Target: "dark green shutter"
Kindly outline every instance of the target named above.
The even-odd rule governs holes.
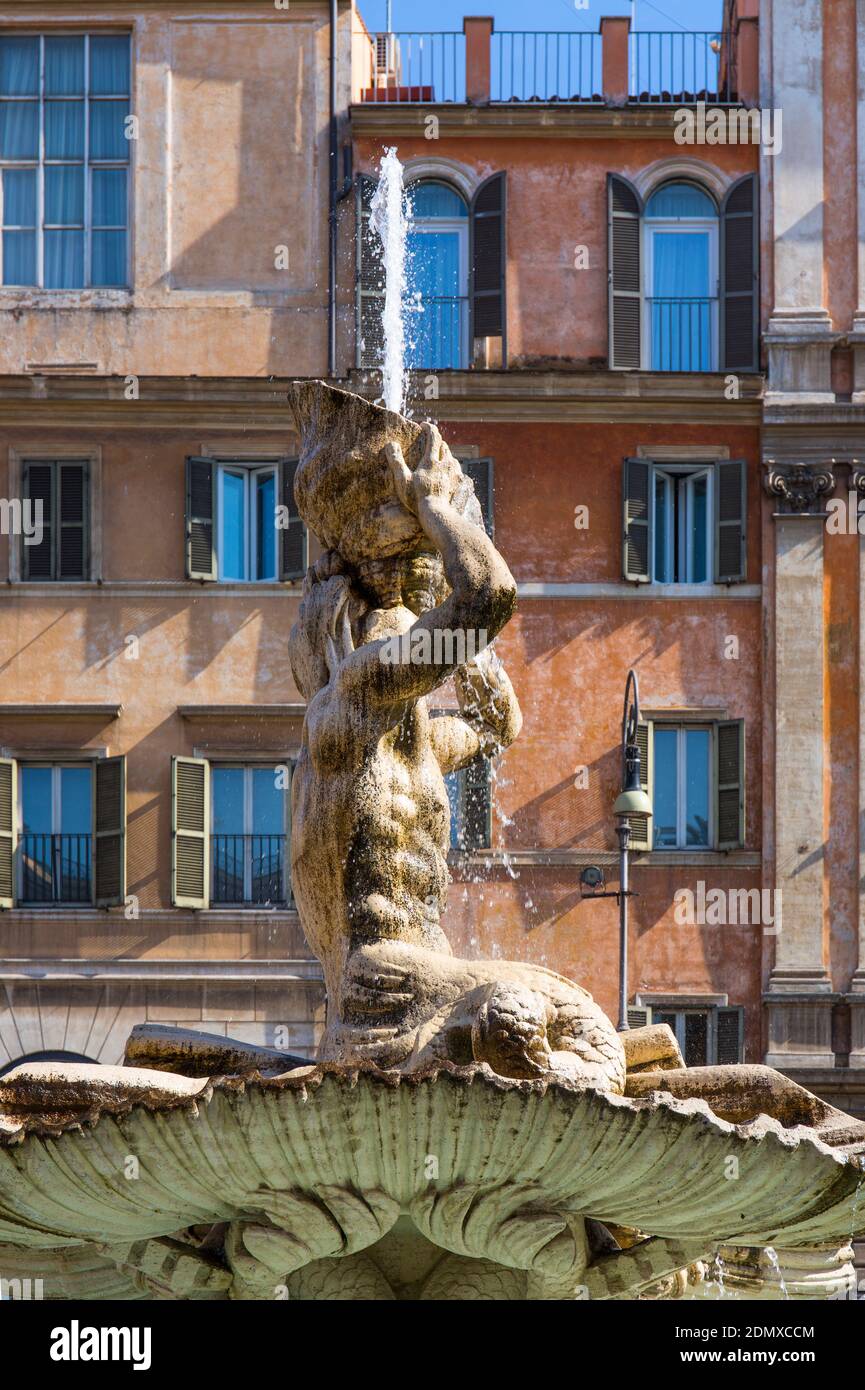
[[[636,739],[640,754],[640,778],[641,786],[651,800],[652,795],[653,775],[652,761],[653,757],[653,726],[651,722],[641,722],[637,727]],[[652,847],[652,819],[645,815],[629,816],[629,822],[631,829],[630,847],[635,850],[649,851]]]
[[[95,895],[97,908],[123,904],[125,898],[126,785],[125,757],[123,755],[100,760],[95,764],[95,805],[94,826]]]
[[[470,255],[471,275],[470,288],[472,357],[474,361],[474,344],[477,339],[500,338],[502,366],[506,365],[506,174],[501,172],[490,176],[475,192],[470,208]]]
[[[216,525],[216,471],[212,459],[200,457],[188,457],[186,463],[186,578],[205,580],[217,580]]]
[[[722,369],[728,371],[759,371],[759,325],[760,321],[758,184],[756,173],[742,176],[727,192],[721,208],[720,287],[721,323],[720,328]]]
[[[367,175],[361,175],[356,182],[356,363],[357,368],[376,369],[382,366],[384,347],[382,317],[385,284],[381,240],[370,224],[370,210],[377,180]]]
[[[15,855],[17,836],[17,765],[14,760],[3,758],[0,762],[0,908],[12,908],[15,900]]]
[[[745,748],[743,719],[719,722],[716,727],[715,740],[716,841],[718,849],[740,848],[744,844],[745,828]]]
[[[298,459],[284,459],[280,465],[281,480],[280,487],[282,504],[286,510],[289,524],[281,531],[281,579],[286,580],[294,580],[304,577],[308,564],[308,534],[307,529],[297,510],[294,493],[294,479],[298,464]]]
[[[719,461],[715,466],[715,581],[721,583],[743,581],[746,576],[746,526],[747,498],[746,489],[747,469],[746,460]]]
[[[716,1024],[716,1060],[719,1065],[737,1064],[743,1060],[744,1027],[744,1009],[740,1007],[719,1007],[717,1011]]]
[[[58,527],[56,574],[58,578],[64,580],[82,580],[88,577],[88,512],[89,508],[88,489],[88,465],[83,462],[64,462],[56,463],[57,479],[57,497],[56,512]]]
[[[489,458],[469,459],[460,460],[462,470],[472,480],[476,497],[479,503],[488,535],[493,536],[494,532],[493,503],[493,461]]]
[[[172,760],[172,901],[175,906],[205,908],[209,905],[210,823],[209,763],[205,760],[174,756]]]
[[[624,460],[623,477],[623,573],[626,580],[642,582],[650,582],[652,575],[652,500],[651,495],[652,463],[639,459],[628,458]]]
[[[636,189],[626,180],[614,174],[607,174],[608,207],[608,353],[609,367],[617,369],[638,369],[641,365],[641,227],[642,201]]]
[[[463,814],[463,828],[459,846],[459,850],[470,851],[488,848],[491,842],[491,772],[489,760],[484,755],[478,755],[457,774],[460,780],[460,792]]]
[[[31,515],[35,521],[35,503],[42,502],[42,537],[39,544],[27,544],[27,538],[22,536],[23,565],[22,570],[24,579],[33,581],[50,580],[55,577],[54,510],[54,466],[51,462],[27,461],[24,465],[23,488],[24,497],[32,502]]]

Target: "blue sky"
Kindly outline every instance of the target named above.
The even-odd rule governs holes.
[[[492,15],[498,29],[545,31],[568,30],[598,32],[600,18],[605,15],[626,15],[631,13],[630,0],[589,0],[588,8],[577,8],[573,0],[509,0],[415,0],[392,0],[393,28],[397,31],[461,31],[465,14]],[[636,28],[642,30],[716,30],[720,24],[723,0],[636,0]],[[385,29],[386,0],[358,0],[360,11],[368,27],[373,30]]]

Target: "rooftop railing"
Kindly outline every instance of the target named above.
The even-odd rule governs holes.
[[[535,102],[624,106],[709,103],[739,104],[736,77],[743,63],[756,64],[756,30],[745,29],[745,38],[733,42],[729,33],[706,31],[629,31],[627,19],[603,19],[600,33],[581,31],[495,31],[489,19],[467,19],[465,32],[404,32],[369,34],[369,80],[359,95],[363,103],[437,104],[441,103],[510,104]]]

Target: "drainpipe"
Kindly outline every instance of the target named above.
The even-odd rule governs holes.
[[[337,113],[337,54],[338,32],[338,0],[330,0],[330,45],[329,68],[330,110],[329,146],[329,252],[328,275],[328,374],[332,379],[336,373],[336,281],[337,245],[337,168],[338,146]]]

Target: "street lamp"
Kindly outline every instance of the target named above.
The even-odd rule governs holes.
[[[580,876],[584,897],[616,897],[619,907],[620,930],[619,993],[619,1031],[628,1031],[628,900],[633,894],[629,887],[629,847],[631,832],[630,818],[634,816],[653,817],[651,801],[641,784],[641,762],[637,734],[640,718],[638,681],[636,673],[632,668],[627,675],[623,708],[621,745],[622,753],[622,789],[614,804],[613,813],[616,818],[616,832],[619,843],[619,888],[611,892],[604,891],[604,875],[599,866],[588,865]]]

